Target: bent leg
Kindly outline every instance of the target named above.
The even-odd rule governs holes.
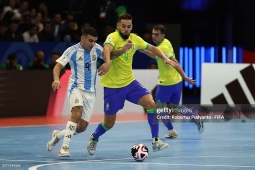
[[[97,128],[93,134],[93,137],[98,140],[100,136],[104,134],[105,132],[109,130],[114,126],[116,119],[116,114],[108,115],[105,114],[104,117],[104,121],[99,124]]]
[[[116,118],[116,114],[106,115],[105,113],[104,117],[104,121],[103,122],[99,124],[94,133],[90,136],[87,146],[87,150],[90,155],[94,155],[96,151],[96,147],[98,142],[99,137],[102,135],[111,128],[112,128],[115,123]]]
[[[156,120],[155,106],[155,102],[153,100],[153,96],[152,98],[151,94],[146,94],[148,95],[143,96],[138,102],[139,105],[143,106],[146,110],[148,114],[148,120],[149,126],[150,124],[152,138],[156,138],[158,137],[159,127],[159,123],[157,119]]]
[[[69,147],[69,144],[76,130],[77,124],[80,120],[82,113],[82,107],[80,106],[76,106],[72,108],[72,113],[71,117],[68,122],[67,122],[65,131],[64,136],[62,147]]]
[[[81,118],[77,125],[76,129],[76,133],[75,131],[74,135],[78,133],[84,132],[89,124],[90,123],[82,119]]]
[[[158,86],[155,97],[157,102],[157,106],[166,107],[167,107],[166,103],[177,104],[180,102],[181,92],[181,83],[177,83],[179,84],[166,86],[158,85]],[[162,119],[162,121],[167,128],[170,134],[171,133],[176,133],[174,130],[172,123],[170,119]],[[164,116],[170,114],[166,112],[165,113],[161,113],[163,117]]]
[[[84,132],[89,124],[90,123],[82,119],[81,118],[77,125],[76,130],[74,133],[74,135],[77,135],[79,133]],[[64,137],[65,133],[65,130],[67,129],[65,129],[61,131],[57,134],[58,139],[62,139]]]
[[[168,144],[163,142],[158,138],[159,128],[159,123],[156,116],[155,102],[153,100],[152,96],[149,94],[148,94],[144,96],[139,100],[138,104],[142,105],[147,111],[148,115],[148,122],[150,126],[151,130],[152,140],[152,149],[154,152],[163,150],[168,148],[169,145]]]

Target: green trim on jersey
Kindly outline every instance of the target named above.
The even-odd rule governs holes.
[[[129,39],[133,43],[133,47],[127,52],[116,58],[111,60],[111,64],[109,69],[107,73],[106,74],[102,76],[101,83],[102,86],[110,88],[119,88],[124,87],[131,83],[135,79],[133,74],[132,67],[133,57],[136,51],[142,49],[144,50],[148,48],[148,43],[146,42],[140,37],[135,34],[131,33],[128,39],[123,39],[119,33],[118,29],[117,31],[114,32],[108,35],[104,44],[109,44],[113,46],[113,51],[115,51],[121,49]]]
[[[176,69],[169,65],[166,68],[163,61],[164,60],[158,57],[156,58],[158,65],[159,75],[159,79],[158,84],[161,85],[165,86],[169,85],[173,85],[178,83],[182,81],[182,78]],[[168,58],[176,57],[175,56],[174,51],[172,45],[169,40],[165,39],[157,46]]]

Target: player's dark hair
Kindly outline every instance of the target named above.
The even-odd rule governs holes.
[[[157,25],[152,28],[155,30],[159,30],[162,34],[166,34],[166,30],[165,26],[161,25]]]
[[[131,20],[132,22],[133,19],[131,14],[127,13],[122,13],[124,14],[119,15],[118,22],[120,22],[122,20]]]
[[[91,27],[84,27],[82,30],[82,35],[85,36],[90,35],[94,37],[98,37],[98,34],[95,28]]]

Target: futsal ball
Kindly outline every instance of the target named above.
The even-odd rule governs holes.
[[[149,151],[147,147],[148,146],[146,146],[143,144],[135,144],[131,149],[131,154],[136,161],[140,162],[144,160],[148,157],[149,153]]]

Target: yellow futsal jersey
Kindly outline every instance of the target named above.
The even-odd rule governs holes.
[[[164,60],[158,57],[156,59],[158,64],[159,74],[159,79],[158,84],[161,85],[165,86],[169,85],[173,85],[178,83],[182,81],[182,77],[180,75],[177,71],[176,69],[169,65],[168,64],[166,68],[163,61]],[[172,45],[169,40],[165,39],[157,46],[168,58],[176,57],[175,56],[174,51]]]
[[[132,69],[132,65],[133,57],[136,51],[142,49],[144,50],[148,48],[148,43],[146,42],[140,37],[135,34],[131,33],[128,39],[123,39],[118,30],[116,30],[116,31],[108,35],[106,40],[103,44],[109,44],[113,46],[113,51],[115,51],[121,49],[125,44],[128,40],[132,41],[133,47],[127,51],[127,52],[116,58],[111,60],[111,64],[109,70],[106,74],[102,76],[101,83],[102,86],[112,88],[119,88],[124,87],[131,83],[134,79],[135,80]]]

